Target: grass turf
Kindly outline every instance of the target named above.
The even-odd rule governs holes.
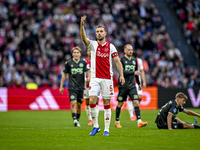
[[[0,112],[0,150],[15,149],[19,150],[40,149],[46,149],[85,150],[102,150],[106,149],[111,150],[118,150],[120,149],[125,150],[132,149],[136,150],[153,149],[168,149],[172,150],[174,149],[189,150],[200,149],[200,130],[191,129],[177,130],[158,130],[154,122],[158,111],[149,111],[143,110],[141,113],[142,119],[149,122],[147,126],[143,128],[137,128],[137,121],[129,121],[129,116],[127,111],[121,111],[121,115],[120,117],[122,128],[120,129],[114,127],[115,111],[112,111],[112,117],[110,129],[110,137],[103,137],[104,124],[103,115],[103,111],[100,111],[99,122],[101,128],[101,132],[92,137],[88,135],[92,131],[92,127],[87,125],[88,120],[85,111],[82,112],[80,122],[81,126],[80,128],[74,127],[70,111],[20,111]],[[193,116],[189,116],[183,113],[179,113],[177,117],[187,122],[192,123],[194,118]],[[193,109],[195,112],[200,113],[200,109]]]

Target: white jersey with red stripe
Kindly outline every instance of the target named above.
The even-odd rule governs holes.
[[[114,45],[106,41],[106,43],[102,45],[100,44],[96,41],[91,40],[90,43],[91,44],[87,47],[91,50],[91,78],[111,79],[112,79],[113,75],[112,64],[112,58],[117,57],[118,55],[117,51]]]
[[[138,58],[136,58],[137,63],[138,67],[138,70],[136,71],[140,71],[143,70],[143,64],[142,59]],[[141,75],[139,75],[139,80],[141,84]],[[135,82],[137,83],[136,79]]]
[[[91,61],[90,58],[89,60],[87,56],[85,59],[82,59],[86,61],[89,66],[90,69],[91,67]],[[89,88],[89,84],[86,84],[86,88]],[[87,73],[85,76],[85,81],[87,77]]]

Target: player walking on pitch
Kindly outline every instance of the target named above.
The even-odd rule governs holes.
[[[134,51],[133,56],[136,60],[138,65],[138,71],[142,72],[141,73],[141,75],[139,75],[139,79],[140,83],[143,85],[144,89],[146,86],[145,73],[143,67],[142,59],[137,57],[137,53],[135,52]],[[130,120],[132,121],[136,120],[136,116],[135,116],[133,104],[131,98],[129,97],[127,102],[128,110],[130,116]],[[138,81],[134,81],[136,82],[136,89],[137,89],[139,104],[142,100],[142,88],[140,88],[137,82]],[[142,82],[141,80],[142,77]]]
[[[69,78],[68,89],[70,101],[72,117],[74,121],[74,126],[80,127],[79,120],[81,112],[81,105],[83,101],[83,93],[85,82],[85,71],[87,74],[87,78],[86,82],[89,83],[90,77],[90,70],[88,65],[86,62],[86,61],[80,59],[81,54],[81,50],[79,47],[75,47],[72,49],[72,53],[73,59],[65,63],[65,68],[62,75],[59,92],[62,94],[63,94],[64,90],[63,85],[66,79],[66,75],[69,74]]]
[[[110,102],[111,96],[114,96],[113,79],[112,63],[112,59],[114,60],[119,71],[120,75],[119,80],[121,82],[122,86],[125,82],[123,74],[123,70],[122,65],[119,59],[117,51],[113,44],[110,43],[105,40],[105,37],[107,34],[106,28],[103,26],[97,26],[96,31],[96,35],[97,41],[94,41],[87,38],[85,33],[84,26],[84,22],[86,18],[85,14],[82,18],[81,16],[80,30],[81,38],[84,43],[91,51],[91,76],[89,94],[90,97],[89,100],[91,112],[92,120],[94,124],[94,127],[92,131],[92,132],[88,135],[93,136],[98,132],[100,128],[98,123],[98,119],[96,105],[98,93],[99,93],[100,89],[102,90],[102,94],[104,107],[104,119],[105,125],[104,132],[103,136],[109,136],[109,130],[111,117],[111,113]]]
[[[137,118],[138,126],[139,127],[143,127],[147,125],[149,123],[141,121],[141,118],[139,106],[138,96],[135,84],[135,76],[139,87],[140,89],[141,87],[138,75],[141,73],[138,71],[137,61],[133,58],[132,57],[133,52],[133,48],[130,44],[126,44],[124,47],[125,56],[121,58],[121,63],[122,63],[125,80],[125,84],[124,85],[118,84],[119,91],[117,100],[118,102],[118,104],[116,108],[116,116],[115,127],[119,128],[123,128],[122,127],[120,124],[119,118],[121,110],[121,108],[123,105],[124,101],[126,101],[128,94],[129,96],[133,102],[133,104],[135,108],[135,113]]]

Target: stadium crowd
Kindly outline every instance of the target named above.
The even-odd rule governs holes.
[[[109,0],[105,2],[102,0],[74,0],[66,2],[63,0],[0,0],[0,87],[19,88],[24,88],[26,84],[34,82],[40,87],[47,87],[59,88],[60,81],[62,72],[64,68],[64,62],[71,59],[71,49],[75,46],[81,47],[82,51],[82,58],[86,57],[86,48],[81,41],[79,27],[81,16],[87,15],[87,19],[85,24],[85,28],[87,35],[90,39],[95,39],[95,27],[100,24],[106,26],[108,33],[107,40],[115,45],[119,53],[120,58],[124,55],[123,48],[125,44],[130,43],[138,54],[138,56],[142,58],[148,86],[177,87],[189,87],[200,86],[198,79],[198,70],[194,68],[190,68],[184,60],[179,49],[176,48],[171,39],[162,20],[163,20],[155,6],[150,0],[128,0],[124,1],[116,0]],[[117,72],[115,68],[114,76],[116,82],[117,80]],[[199,34],[196,39],[198,44],[200,40]],[[64,86],[68,87],[67,80]],[[198,10],[200,6],[198,2]]]
[[[185,35],[187,39],[187,43],[192,45],[196,50],[196,51],[200,59],[200,1],[198,0],[186,0],[188,1],[180,0],[171,0],[167,2],[172,6],[178,17],[183,25],[183,30]]]

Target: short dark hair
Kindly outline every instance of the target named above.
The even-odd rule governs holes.
[[[99,28],[104,28],[104,31],[107,32],[107,31],[106,27],[102,25],[98,25],[96,28],[96,29]]]

